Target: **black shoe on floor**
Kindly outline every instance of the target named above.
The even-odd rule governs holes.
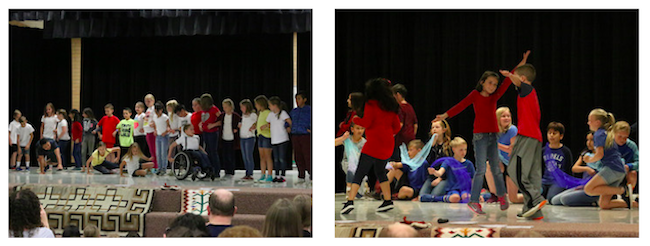
[[[631,185],[627,184],[623,186],[624,190],[625,190],[623,194],[621,195],[622,199],[626,202],[628,208],[631,209],[632,209],[632,203],[630,199],[631,191],[632,193]]]
[[[376,212],[386,212],[394,208],[394,206],[392,200],[386,200],[388,201],[384,201],[376,210]]]
[[[354,201],[347,201],[344,205],[340,212],[342,214],[349,214],[354,208]]]

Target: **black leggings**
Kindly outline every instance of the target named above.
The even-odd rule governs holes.
[[[388,181],[385,171],[384,172],[387,160],[381,160],[362,153],[360,157],[358,167],[355,174],[354,178],[353,183],[360,185],[363,178],[369,172],[371,168],[374,169],[375,174],[379,182],[382,183]],[[374,186],[374,183],[370,184],[370,185]]]

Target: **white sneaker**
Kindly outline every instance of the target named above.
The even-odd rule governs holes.
[[[299,178],[297,182],[294,184],[304,184],[305,183],[305,179],[303,178]]]

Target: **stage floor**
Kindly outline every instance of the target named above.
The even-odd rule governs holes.
[[[218,181],[212,181],[208,179],[193,181],[189,177],[184,180],[178,180],[172,176],[165,176],[149,175],[145,177],[121,177],[117,174],[105,175],[96,172],[92,175],[85,174],[80,171],[72,171],[71,169],[55,172],[49,171],[42,175],[38,173],[37,168],[31,168],[29,172],[9,170],[9,184],[16,184],[26,183],[33,184],[72,184],[81,185],[100,184],[124,186],[161,186],[165,184],[172,185],[190,187],[240,187],[265,188],[311,189],[311,183],[295,184],[298,180],[298,170],[288,170],[285,177],[286,183],[255,183],[251,181],[247,182],[238,182],[245,174],[245,170],[236,170],[235,175],[231,178],[224,178],[222,170],[222,179]],[[255,170],[253,177],[257,179],[261,176],[260,170]]]
[[[367,200],[355,200],[355,209],[349,214],[343,215],[339,212],[346,200],[344,194],[335,194],[335,222],[370,221],[401,221],[405,215],[407,220],[432,222],[440,218],[447,218],[450,223],[503,224],[510,224],[523,223],[532,221],[516,219],[516,214],[522,210],[522,204],[512,204],[507,211],[500,211],[498,204],[482,204],[487,215],[476,215],[464,204],[436,203],[426,203],[406,201],[394,201],[395,209],[385,213],[376,213],[375,210],[382,202],[373,199]],[[568,207],[547,205],[542,210],[544,214],[543,222],[554,223],[606,223],[639,224],[639,210],[636,208],[632,210],[626,209],[602,210],[596,207]]]

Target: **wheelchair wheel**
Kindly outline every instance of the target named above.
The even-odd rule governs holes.
[[[179,152],[174,158],[174,160],[172,164],[172,168],[174,176],[179,180],[184,180],[192,171],[191,169],[192,165],[192,161],[190,157],[187,153],[183,152]]]

